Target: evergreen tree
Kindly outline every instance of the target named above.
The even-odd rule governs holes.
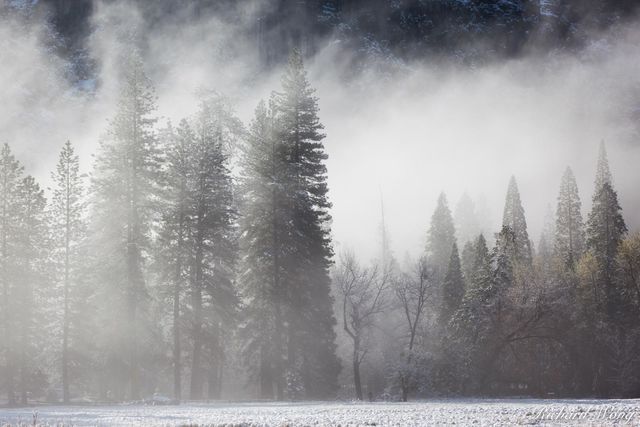
[[[284,396],[283,351],[283,318],[284,300],[282,294],[283,260],[286,255],[282,243],[287,235],[288,220],[282,203],[285,178],[284,156],[276,138],[275,112],[272,107],[260,101],[248,133],[248,138],[242,155],[240,221],[240,241],[241,255],[239,280],[245,301],[243,313],[244,320],[241,329],[241,335],[245,343],[244,357],[253,377],[258,377],[261,398],[272,398],[275,384],[276,397],[280,401]]]
[[[18,187],[18,195],[20,206],[20,215],[17,222],[19,229],[17,244],[17,274],[15,282],[14,299],[12,303],[19,309],[19,313],[16,317],[16,352],[19,362],[18,370],[19,378],[20,401],[23,406],[27,404],[31,386],[32,377],[38,369],[34,360],[41,345],[42,317],[42,305],[37,303],[42,297],[46,272],[46,262],[49,236],[48,235],[46,212],[46,202],[43,191],[31,176],[26,176]]]
[[[112,328],[107,331],[107,357],[111,368],[118,369],[121,381],[130,383],[130,398],[140,399],[140,346],[144,316],[143,307],[148,299],[144,264],[150,248],[151,229],[158,212],[157,205],[161,175],[161,159],[153,127],[156,121],[153,115],[156,108],[156,98],[152,84],[144,72],[142,61],[137,51],[133,50],[124,56],[117,110],[105,137],[101,142],[93,178],[93,214],[96,250],[102,251],[96,271],[102,275],[100,279],[106,286],[107,298],[113,298],[111,307],[119,313],[115,318],[110,314]],[[115,380],[114,375],[105,377],[109,381]]]
[[[496,236],[496,244],[493,250],[493,258],[495,265],[492,290],[490,296],[491,298],[495,298],[500,301],[505,300],[508,289],[514,284],[514,264],[517,260],[516,255],[516,236],[512,229],[507,226],[503,226],[502,230]]]
[[[581,203],[576,182],[571,169],[568,166],[562,178],[556,213],[556,222],[554,248],[555,254],[563,263],[569,269],[574,270],[575,266],[585,250],[585,236],[581,210]]]
[[[622,216],[616,193],[608,182],[604,182],[594,196],[592,209],[587,222],[587,246],[592,253],[599,266],[599,282],[605,290],[605,311],[609,316],[613,316],[618,308],[620,295],[615,291],[616,281],[616,275],[618,267],[616,261],[619,246],[627,231],[626,225]]]
[[[454,241],[448,268],[443,284],[443,296],[442,305],[440,313],[440,323],[444,328],[448,324],[454,314],[460,306],[465,290],[465,285],[462,273],[461,264],[457,246]]]
[[[539,242],[537,254],[544,268],[548,270],[551,268],[554,251],[555,229],[555,224],[553,212],[550,206],[548,206]]]
[[[509,227],[513,233],[515,241],[514,248],[515,260],[519,263],[523,263],[526,265],[531,263],[532,255],[531,246],[527,230],[527,225],[523,207],[521,201],[519,192],[515,178],[512,176],[509,183],[505,204],[503,216],[503,226]]]
[[[283,90],[275,95],[274,104],[278,119],[278,137],[284,151],[288,184],[286,188],[293,226],[295,230],[286,262],[292,279],[286,283],[288,308],[287,355],[288,370],[299,370],[308,397],[330,396],[337,388],[337,377],[340,367],[336,354],[335,335],[334,328],[336,321],[333,315],[329,270],[332,254],[329,225],[331,220],[329,212],[331,205],[327,198],[326,155],[322,141],[325,136],[322,132],[323,127],[318,118],[318,101],[308,81],[300,52],[294,49],[282,82]]]
[[[486,355],[489,341],[493,332],[493,320],[491,316],[494,296],[492,258],[483,235],[481,234],[476,241],[474,247],[475,251],[473,272],[465,292],[460,309],[456,312],[453,322],[455,333],[455,338],[460,349],[461,359],[460,365],[461,369],[460,375],[463,388],[470,389],[479,388],[482,375],[483,359]]]
[[[81,279],[82,247],[86,232],[84,212],[84,189],[81,175],[79,169],[79,158],[68,140],[61,151],[56,169],[51,175],[54,186],[50,209],[50,214],[52,221],[52,232],[54,251],[62,285],[62,312],[61,327],[62,333],[61,356],[61,373],[63,396],[63,402],[68,404],[70,397],[69,386],[70,382],[69,371],[71,360],[71,327],[77,328],[81,325],[71,324],[80,302],[78,293],[74,287]]]
[[[0,214],[0,266],[1,270],[0,279],[2,286],[2,314],[3,332],[2,347],[4,363],[4,373],[8,404],[11,405],[15,404],[15,388],[16,356],[15,352],[14,327],[17,314],[17,306],[14,302],[14,293],[16,289],[15,277],[17,277],[16,265],[17,249],[17,240],[20,236],[19,220],[22,215],[19,190],[23,168],[13,155],[9,146],[4,144],[0,153],[0,200],[2,204]]]
[[[464,279],[466,284],[468,285],[472,278],[474,269],[475,261],[475,243],[477,240],[477,236],[476,238],[467,242],[464,246],[461,255],[461,265]]]
[[[188,278],[190,253],[188,244],[190,228],[191,208],[190,199],[191,193],[192,161],[191,150],[195,142],[195,136],[187,121],[183,119],[176,130],[170,124],[162,134],[161,140],[166,157],[166,184],[164,190],[164,208],[160,235],[158,240],[160,268],[162,281],[168,284],[168,294],[172,310],[172,330],[173,388],[174,398],[179,402],[182,397],[182,347],[181,330],[183,306],[183,296]]]
[[[438,199],[437,206],[432,216],[428,234],[427,251],[428,259],[433,269],[434,277],[437,282],[441,283],[445,276],[451,255],[452,248],[455,241],[455,228],[445,194],[441,193]]]
[[[193,345],[190,390],[190,399],[202,399],[204,379],[208,379],[210,394],[220,386],[216,373],[221,369],[220,363],[223,355],[219,340],[222,326],[228,325],[237,305],[236,293],[233,285],[236,256],[235,211],[232,186],[226,150],[241,129],[239,123],[222,97],[212,96],[204,100],[193,122],[195,142],[192,148],[193,180],[190,204],[192,206],[190,240],[192,258],[190,262],[190,303],[192,321],[191,336]]]

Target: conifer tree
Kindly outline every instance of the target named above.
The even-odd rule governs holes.
[[[515,260],[519,263],[530,264],[532,256],[530,240],[529,239],[526,220],[517,184],[514,176],[512,176],[509,182],[505,204],[502,225],[510,228],[513,233],[514,239],[514,248]]]
[[[198,399],[202,397],[205,372],[211,373],[220,369],[219,364],[223,355],[217,342],[221,326],[228,323],[238,303],[233,283],[235,271],[236,251],[235,219],[236,212],[233,200],[233,192],[226,150],[239,132],[241,126],[222,97],[212,96],[203,100],[199,111],[193,121],[195,140],[191,157],[193,165],[192,201],[190,243],[192,256],[189,277],[192,326],[191,337],[193,346],[191,372],[190,399]],[[209,391],[219,387],[216,377],[209,375]],[[209,354],[206,366],[204,354]],[[216,338],[207,340],[207,336]]]
[[[622,216],[616,193],[608,182],[604,182],[594,196],[592,208],[587,223],[587,244],[599,266],[599,280],[605,291],[605,311],[609,316],[613,316],[617,310],[619,305],[618,299],[620,295],[615,291],[617,267],[616,258],[619,246],[627,231],[626,225]]]
[[[336,323],[332,309],[333,299],[330,293],[330,282],[329,269],[333,253],[330,238],[330,203],[327,197],[327,172],[325,162],[327,158],[322,141],[325,136],[322,132],[323,126],[318,119],[318,101],[308,81],[300,52],[294,49],[282,80],[283,90],[275,95],[274,104],[278,119],[278,137],[284,151],[288,183],[287,188],[289,207],[296,234],[291,241],[287,261],[292,280],[287,283],[287,298],[288,302],[287,361],[289,370],[299,372],[308,397],[319,397],[331,395],[337,389],[337,377],[340,367],[336,354],[335,333],[333,329]]]
[[[20,395],[20,402],[24,405],[28,404],[29,385],[32,375],[35,370],[34,361],[40,342],[41,337],[39,333],[43,325],[39,322],[42,318],[41,312],[42,305],[36,303],[41,299],[46,273],[46,262],[49,239],[45,207],[46,203],[43,191],[32,176],[26,176],[18,187],[18,195],[20,207],[20,215],[17,222],[19,233],[17,241],[17,273],[14,292],[15,298],[12,303],[19,309],[19,313],[16,317],[16,352],[19,362],[18,370]]]
[[[475,262],[475,242],[477,241],[477,237],[465,243],[461,255],[461,265],[464,279],[466,285],[469,285],[471,280],[472,280]]]
[[[617,272],[616,257],[620,244],[627,232],[627,228],[621,213],[621,209],[618,202],[617,194],[613,188],[612,178],[607,157],[605,145],[601,142],[597,164],[594,193],[592,203],[592,208],[587,221],[586,239],[587,247],[592,253],[599,266],[599,280],[605,292],[605,311],[608,316],[613,316],[619,305],[617,300],[619,296],[615,290],[615,276]]]
[[[80,281],[82,257],[82,247],[86,232],[84,210],[85,209],[83,179],[79,169],[79,158],[68,140],[60,152],[57,168],[51,175],[54,186],[50,209],[50,214],[52,222],[52,235],[57,267],[61,276],[60,280],[62,284],[62,312],[61,327],[62,333],[61,356],[61,373],[63,397],[63,402],[68,404],[70,397],[69,385],[70,381],[69,369],[71,361],[71,344],[72,334],[71,327],[76,328],[80,325],[72,325],[73,313],[78,311],[78,293],[74,287]]]
[[[191,150],[195,140],[195,136],[187,121],[183,119],[176,130],[170,124],[164,131],[161,138],[166,157],[166,184],[164,190],[164,208],[159,240],[159,255],[161,276],[162,280],[167,282],[169,289],[168,293],[172,309],[172,338],[173,388],[174,398],[179,402],[182,397],[182,347],[181,328],[186,283],[188,279],[190,254],[188,242],[189,238],[191,211],[190,207],[192,156]]]
[[[445,276],[451,255],[452,248],[455,241],[455,229],[450,210],[448,206],[446,195],[442,192],[438,199],[437,206],[432,216],[428,236],[427,250],[428,260],[432,267],[435,281],[441,283]]]
[[[140,364],[139,359],[142,323],[144,319],[143,306],[147,299],[146,274],[144,266],[150,247],[151,229],[158,214],[157,204],[161,177],[161,159],[153,126],[156,121],[153,115],[156,108],[156,97],[151,82],[145,73],[141,57],[135,49],[124,55],[116,115],[110,122],[107,133],[101,142],[93,177],[93,223],[95,247],[102,252],[96,269],[106,287],[107,297],[113,298],[111,307],[120,312],[118,316],[108,316],[111,328],[107,331],[108,358],[113,368],[120,367],[119,377],[130,384],[129,396],[133,399],[140,399]],[[114,379],[112,374],[107,380]]]
[[[8,404],[11,405],[15,404],[15,382],[16,362],[14,329],[17,313],[17,306],[14,302],[14,293],[16,289],[15,277],[17,276],[17,240],[20,235],[19,220],[22,215],[19,192],[23,168],[13,155],[8,144],[4,144],[0,153],[0,200],[1,204],[0,217],[0,281],[2,288],[2,348],[4,364],[4,373]]]
[[[283,298],[283,261],[286,255],[282,243],[285,239],[288,222],[282,202],[285,170],[282,150],[276,138],[275,115],[272,104],[268,106],[265,102],[260,102],[255,111],[255,117],[251,123],[242,156],[240,218],[240,245],[241,253],[239,281],[245,301],[243,313],[244,320],[241,327],[241,335],[245,343],[244,357],[253,378],[257,377],[262,398],[271,398],[275,395],[279,401],[284,398],[283,345],[284,323],[282,317],[285,302]]]
[[[574,270],[578,261],[585,251],[585,235],[583,221],[581,211],[581,203],[576,182],[571,169],[568,166],[562,178],[556,213],[556,221],[554,245],[554,250],[555,254],[563,263],[569,269]]]
[[[548,269],[551,267],[554,253],[555,229],[555,224],[553,211],[552,211],[550,206],[548,206],[546,215],[538,246],[537,255],[541,261],[544,268]]]
[[[506,296],[506,292],[514,283],[514,263],[517,262],[516,241],[516,236],[512,229],[507,226],[503,226],[502,230],[496,235],[496,244],[493,250],[493,259],[495,263],[492,291],[486,295],[501,302]]]
[[[461,349],[461,369],[462,383],[467,387],[473,388],[478,387],[482,374],[481,369],[491,336],[494,326],[492,317],[494,297],[492,258],[483,235],[481,234],[476,241],[474,247],[475,251],[473,272],[465,291],[460,309],[456,312],[453,323],[457,342]]]
[[[440,322],[441,326],[446,327],[454,314],[460,307],[465,291],[465,285],[462,273],[460,259],[456,243],[454,242],[446,275],[443,284],[443,293],[442,304],[440,314]]]

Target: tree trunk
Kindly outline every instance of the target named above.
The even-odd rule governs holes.
[[[359,344],[359,339],[356,338],[354,341],[353,362],[353,368],[354,382],[357,400],[362,401],[363,399],[363,395],[361,381],[360,369],[359,350],[360,345]]]
[[[174,284],[173,307],[173,339],[174,343],[173,354],[174,382],[174,399],[180,402],[181,398],[181,359],[180,330],[179,322],[180,310],[180,302],[179,304],[180,294],[179,282],[177,279]],[[178,265],[177,269],[179,272],[180,268]]]
[[[276,399],[281,402],[284,398],[284,378],[282,354],[283,346],[282,340],[283,334],[283,328],[280,304],[276,301],[275,314],[275,337],[274,341],[275,347],[275,360],[276,382]]]
[[[204,239],[204,220],[205,210],[204,203],[201,199],[197,219],[196,246],[194,265],[194,274],[192,282],[192,299],[193,321],[192,330],[193,348],[190,393],[190,398],[194,400],[202,399],[203,394],[203,374],[201,366],[202,349],[203,343],[202,328],[203,324],[202,301],[203,273]],[[200,192],[204,193],[204,188],[201,188]]]
[[[63,296],[64,300],[63,327],[62,370],[63,403],[68,404],[70,399],[69,390],[68,366],[69,360],[68,360],[69,322],[69,297],[70,275],[70,219],[69,204],[70,202],[68,184],[67,185],[66,214],[65,241],[65,271]]]
[[[210,362],[210,367],[209,371],[207,397],[211,400],[215,400],[220,399],[221,395],[222,377],[222,371],[224,363],[224,356],[220,340],[220,325],[216,322],[213,326],[211,341],[212,349],[212,358]]]
[[[279,248],[280,244],[279,239],[278,220],[277,216],[278,212],[278,199],[275,187],[272,191],[272,223],[273,229],[272,254],[274,261],[273,267],[274,299],[274,313],[275,331],[274,344],[275,348],[274,353],[274,363],[276,390],[276,399],[281,402],[284,398],[284,375],[282,355],[283,349],[283,340],[284,328],[282,316],[282,309],[281,305],[283,297],[280,280]],[[276,176],[275,164],[274,163],[272,173]]]
[[[201,366],[202,338],[202,296],[201,291],[198,286],[193,292],[192,299],[194,320],[193,321],[192,332],[193,348],[190,393],[190,399],[194,400],[198,400],[202,398],[202,394],[203,382]]]
[[[27,405],[28,401],[27,396],[27,377],[28,373],[26,348],[27,344],[27,320],[26,318],[22,320],[20,347],[20,371],[19,375],[20,383],[20,399],[22,405]]]
[[[7,247],[7,220],[8,210],[7,203],[8,197],[3,197],[2,228],[3,235],[2,238],[2,274],[1,278],[3,283],[3,302],[4,340],[3,347],[5,359],[5,381],[7,393],[7,399],[9,407],[15,405],[14,384],[13,350],[11,344],[11,327],[10,329],[11,316],[9,310],[10,305],[9,286],[7,267],[8,260]],[[7,188],[6,178],[2,188]]]
[[[270,355],[266,344],[264,342],[260,348],[260,395],[261,399],[273,399],[273,382],[271,366],[270,359]]]
[[[136,250],[132,247],[135,247],[135,243],[128,244],[128,260],[129,264],[128,269],[129,296],[128,307],[128,322],[130,330],[129,339],[130,378],[131,384],[131,400],[140,400],[140,395],[138,365],[137,336],[137,276],[136,272],[137,268],[137,257]]]

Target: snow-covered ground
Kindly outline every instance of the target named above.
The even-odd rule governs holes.
[[[333,402],[293,403],[238,403],[188,404],[177,406],[96,406],[92,407],[54,406],[31,408],[0,409],[0,425],[33,425],[35,416],[37,425],[50,426],[182,426],[187,425],[216,426],[398,426],[473,425],[477,426],[512,425],[578,425],[583,426],[620,425],[640,425],[640,400],[554,400],[514,399],[468,400],[457,399],[402,403],[337,403]]]

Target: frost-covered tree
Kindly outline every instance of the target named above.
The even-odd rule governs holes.
[[[594,195],[592,209],[587,220],[587,245],[598,263],[599,267],[599,276],[600,286],[604,287],[606,295],[605,310],[610,316],[614,315],[618,307],[620,295],[616,290],[616,276],[618,267],[616,260],[619,246],[627,231],[626,225],[622,216],[616,193],[611,186],[609,182],[605,182]]]
[[[150,250],[151,230],[158,215],[157,203],[161,178],[161,158],[154,129],[155,120],[156,98],[152,84],[145,73],[141,56],[133,49],[122,57],[119,93],[116,112],[100,145],[95,165],[92,184],[93,195],[92,218],[93,239],[96,250],[101,252],[95,270],[112,312],[105,316],[107,324],[105,348],[107,360],[111,368],[119,370],[119,382],[127,382],[130,386],[129,396],[133,399],[139,399],[141,394],[140,381],[140,353],[142,337],[143,307],[148,294],[147,290],[145,262]],[[105,379],[111,381],[117,379],[112,375]]]
[[[28,402],[28,396],[32,392],[31,383],[35,374],[39,370],[35,358],[38,354],[42,336],[43,321],[41,300],[47,272],[47,261],[49,241],[49,234],[44,193],[33,177],[27,176],[22,181],[17,189],[20,208],[20,214],[17,223],[19,233],[16,241],[17,269],[15,279],[14,298],[12,303],[18,310],[15,320],[16,348],[16,354],[18,362],[17,371],[19,378],[20,403],[25,406]]]
[[[473,271],[470,278],[460,307],[453,320],[453,327],[458,345],[463,353],[461,358],[460,375],[467,390],[479,387],[480,378],[482,374],[483,358],[487,350],[487,342],[494,331],[491,316],[494,296],[492,258],[483,235],[481,234],[476,241],[474,247],[475,251]]]
[[[581,203],[576,182],[572,171],[568,166],[562,178],[556,213],[556,220],[554,246],[555,256],[559,258],[566,267],[573,270],[578,261],[585,251],[585,234],[581,210]]]
[[[627,232],[627,228],[623,217],[616,192],[613,188],[612,179],[607,158],[604,142],[601,142],[596,172],[595,187],[592,202],[592,208],[587,219],[586,241],[587,247],[592,253],[599,266],[599,280],[605,291],[605,311],[609,316],[613,316],[619,305],[619,296],[615,289],[617,269],[616,258],[619,246]]]
[[[371,335],[375,332],[373,328],[378,315],[384,313],[388,303],[387,296],[387,290],[390,284],[391,277],[390,272],[384,265],[375,265],[370,268],[362,268],[352,253],[343,253],[340,258],[340,262],[334,273],[334,281],[337,288],[342,310],[341,321],[343,329],[352,341],[352,364],[355,390],[357,400],[363,400],[363,394],[360,368],[367,355],[371,350],[370,345]]]
[[[17,240],[20,234],[19,220],[22,214],[22,207],[20,203],[20,186],[23,172],[23,168],[13,155],[8,144],[4,144],[0,152],[0,199],[1,203],[0,218],[0,281],[2,285],[2,352],[4,364],[4,380],[9,405],[15,404],[15,384],[16,362],[14,331],[17,313],[17,306],[14,302],[14,293],[16,289],[15,277],[17,276]]]
[[[460,255],[461,262],[461,266],[465,282],[468,286],[472,278],[474,269],[475,259],[475,244],[477,237],[476,238],[467,242],[464,246]]]
[[[433,269],[434,279],[439,282],[443,280],[446,273],[450,258],[453,245],[455,241],[455,229],[453,219],[447,201],[446,195],[442,192],[438,199],[436,208],[432,216],[427,239],[427,254],[428,260]]]
[[[73,351],[72,335],[75,335],[71,329],[78,329],[80,325],[72,324],[72,320],[77,320],[77,314],[82,303],[77,287],[82,279],[83,247],[86,235],[84,190],[83,177],[80,172],[79,165],[79,158],[75,153],[73,146],[68,140],[61,150],[56,168],[51,177],[54,185],[50,208],[51,226],[53,251],[62,291],[61,348],[61,373],[63,402],[68,404],[70,397],[69,385],[71,380],[69,372]]]
[[[548,269],[552,266],[554,252],[555,230],[555,224],[554,215],[550,205],[548,205],[539,242],[537,249],[537,255],[544,268]]]
[[[461,263],[457,246],[454,242],[451,254],[449,264],[442,288],[442,304],[440,308],[440,326],[446,327],[455,313],[459,308],[465,292],[465,285],[461,267]]]
[[[426,258],[422,257],[410,267],[410,270],[398,276],[395,280],[395,294],[399,303],[405,331],[404,335],[406,339],[402,346],[403,350],[401,355],[399,377],[402,401],[407,402],[411,390],[415,388],[417,382],[415,365],[417,361],[414,352],[418,337],[418,332],[426,317],[427,304],[432,296],[434,282]]]
[[[502,225],[510,228],[514,236],[514,248],[515,260],[526,265],[531,263],[532,256],[530,240],[528,235],[526,219],[515,177],[513,175],[509,182],[504,209]]]

